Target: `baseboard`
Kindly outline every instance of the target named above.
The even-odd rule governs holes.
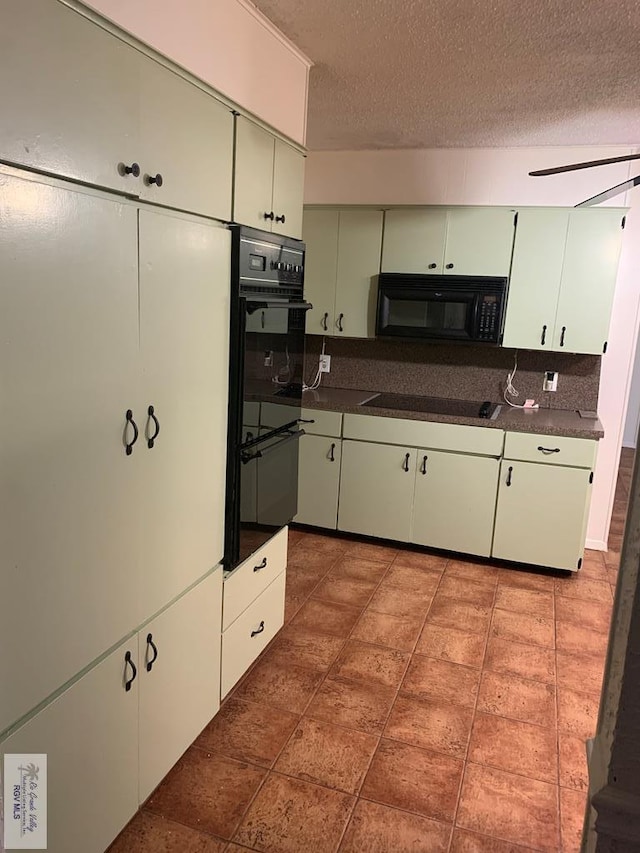
[[[585,548],[593,550],[605,551],[609,550],[608,549],[607,543],[602,540],[591,539],[587,539],[585,544]]]

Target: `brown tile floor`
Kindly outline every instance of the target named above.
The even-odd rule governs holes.
[[[587,786],[584,741],[594,730],[634,454],[623,450],[609,553],[587,552],[581,573],[570,577],[515,570],[355,539],[300,531],[291,531],[285,627],[226,701],[222,709],[111,848],[110,853],[237,853],[246,849],[279,853],[405,853],[517,853],[521,851],[578,851]]]

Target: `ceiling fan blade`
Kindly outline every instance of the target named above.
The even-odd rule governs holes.
[[[627,190],[640,185],[640,176],[637,176],[621,183],[578,204],[574,207],[588,207],[607,200]]]
[[[539,170],[529,172],[529,176],[545,176],[577,170],[606,165],[640,159],[640,154],[633,154],[610,158],[596,160]]]

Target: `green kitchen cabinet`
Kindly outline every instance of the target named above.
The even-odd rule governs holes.
[[[233,217],[234,221],[251,227],[297,238],[301,238],[305,159],[304,155],[247,118],[240,115],[236,117],[235,173]]]
[[[434,207],[421,208],[389,209],[385,215],[381,272],[508,277],[513,244],[515,211],[506,207]]]
[[[298,509],[295,519],[297,523],[312,525],[330,529],[337,529],[338,501],[340,486],[341,450],[342,441],[337,437],[306,434],[300,439]]]
[[[303,237],[306,244],[305,294],[314,307],[307,317],[307,331],[311,334],[364,338],[375,336],[375,318],[377,295],[376,279],[380,266],[383,215],[381,210],[368,209],[338,210],[312,209],[304,210]]]
[[[623,231],[622,224],[626,210],[619,208],[534,208],[519,211],[505,322],[503,345],[507,347],[595,354],[602,354],[606,345]]]
[[[411,517],[415,477],[416,453],[415,448],[345,440],[342,447],[342,463],[338,520],[338,530],[406,542],[411,539]]]
[[[501,466],[492,557],[574,571],[580,567],[583,554],[588,513],[591,495],[592,473],[589,469],[504,459]]]
[[[490,556],[495,514],[495,503],[500,461],[495,458],[426,450],[418,450],[411,541],[416,544],[483,556]]]

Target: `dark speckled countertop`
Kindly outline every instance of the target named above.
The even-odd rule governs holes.
[[[604,438],[604,428],[598,418],[583,418],[576,410],[549,409],[525,410],[512,408],[505,404],[494,420],[434,414],[430,413],[367,407],[361,405],[375,396],[375,392],[333,388],[329,387],[303,393],[303,407],[314,408],[346,413],[367,414],[383,417],[392,417],[435,422],[443,422],[502,429],[507,431],[524,432],[592,439]]]

